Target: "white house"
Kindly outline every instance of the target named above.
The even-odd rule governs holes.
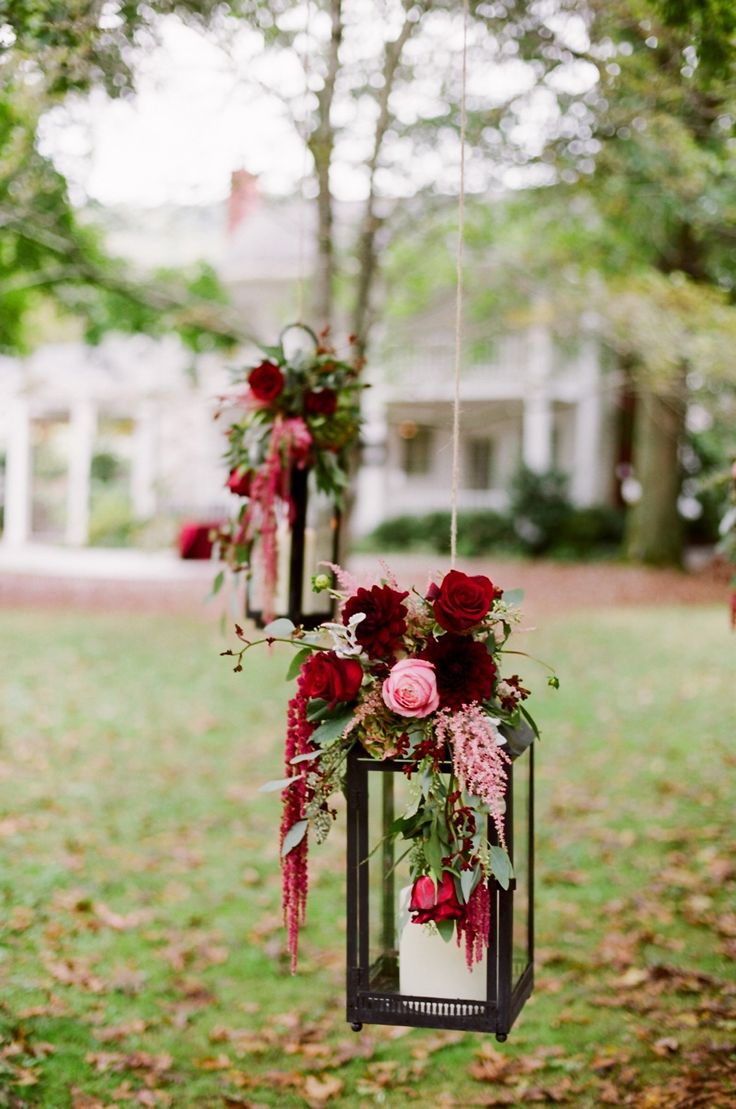
[[[215,398],[229,379],[225,360],[215,355],[193,358],[174,337],[161,341],[141,336],[109,336],[96,348],[78,342],[48,343],[28,358],[0,360],[0,456],[5,455],[3,542],[17,546],[44,538],[79,545],[89,542],[95,488],[92,478],[95,457],[111,452],[119,457],[133,520],[147,520],[161,513],[207,519],[227,512],[228,496],[223,490],[221,430],[211,421]],[[509,481],[520,461],[541,472],[554,466],[569,474],[571,495],[579,505],[607,502],[613,493],[615,403],[603,385],[598,346],[590,320],[582,325],[575,348],[558,346],[542,322],[504,337],[485,361],[464,361],[462,384],[461,508],[501,508],[505,503]],[[356,493],[354,531],[364,533],[386,516],[448,508],[450,495],[454,324],[449,300],[446,306],[411,322],[398,340],[384,333],[367,370],[365,450]],[[237,171],[228,204],[212,209],[162,210],[111,215],[111,246],[145,265],[183,264],[203,256],[216,267],[242,316],[244,329],[269,343],[296,317],[298,276],[314,271],[314,206],[302,201],[262,197],[249,173]],[[53,443],[59,463],[51,476],[40,472],[39,460]],[[354,218],[349,205],[338,213],[344,226]]]

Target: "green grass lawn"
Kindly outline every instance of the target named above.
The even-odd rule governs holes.
[[[280,740],[288,689],[283,680],[289,650],[247,655],[244,674],[233,674],[216,627],[180,617],[0,613],[4,659],[0,682],[0,1106],[223,1106],[522,1105],[534,1103],[720,1108],[736,1105],[736,1073],[726,1047],[736,1038],[733,820],[736,717],[735,644],[722,609],[661,608],[591,612],[550,622],[521,645],[556,664],[563,688],[547,689],[544,672],[530,663],[521,672],[538,691],[536,711],[545,733],[539,749],[538,987],[506,1045],[481,1036],[374,1028],[355,1036],[343,1021],[343,828],[314,853],[310,911],[298,976],[289,975],[280,926],[277,845],[279,796],[256,793],[261,782],[281,775]]]

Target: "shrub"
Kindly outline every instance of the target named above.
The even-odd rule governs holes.
[[[551,470],[544,473],[537,473],[522,464],[511,483],[509,512],[515,533],[524,549],[532,555],[547,552],[564,533],[574,510],[567,495],[567,477],[558,471]]]

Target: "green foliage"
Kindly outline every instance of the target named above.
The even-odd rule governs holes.
[[[525,471],[517,477],[515,488],[515,507],[504,513],[489,510],[458,513],[458,553],[464,557],[477,557],[493,552],[529,555],[550,554],[556,557],[587,558],[615,554],[623,539],[624,517],[623,510],[608,506],[574,507],[566,497],[564,478],[557,474],[538,476]],[[402,515],[386,519],[374,529],[364,542],[372,549],[399,550],[431,549],[441,554],[449,553],[450,512],[436,512],[422,515]]]
[[[513,478],[510,491],[510,514],[516,534],[532,553],[539,554],[549,549],[557,537],[564,533],[572,508],[567,495],[567,477],[561,473],[553,470],[540,474],[522,465]]]

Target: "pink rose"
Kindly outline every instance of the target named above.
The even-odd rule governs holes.
[[[389,709],[404,717],[426,717],[439,707],[439,700],[433,664],[421,659],[409,658],[400,661],[394,665],[382,686],[382,698]]]

